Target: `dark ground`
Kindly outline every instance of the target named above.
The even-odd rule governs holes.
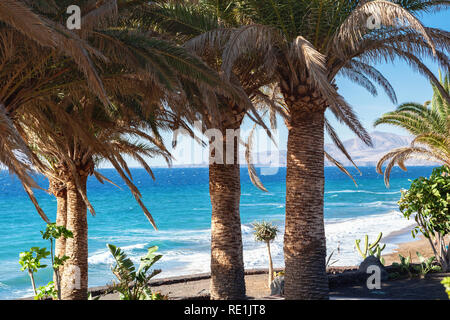
[[[369,290],[364,284],[349,286],[342,286],[332,289],[330,293],[330,296],[335,299],[343,299],[347,298],[354,299],[377,299],[400,300],[448,300],[448,298],[444,288],[441,282],[443,278],[450,275],[450,274],[430,274],[424,279],[417,278],[397,280],[390,280],[381,283],[381,290]]]

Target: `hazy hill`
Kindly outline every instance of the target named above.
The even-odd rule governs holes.
[[[344,141],[343,143],[350,155],[358,166],[375,166],[378,160],[389,151],[396,148],[408,146],[413,138],[390,133],[376,131],[371,133],[372,140],[374,145],[373,148],[366,145],[360,140],[356,138]],[[256,153],[253,156],[254,162],[258,165],[266,165],[271,163],[270,159],[272,159],[272,164],[278,156],[280,166],[286,166],[286,151],[282,149],[277,157],[276,153],[269,154],[268,152]],[[351,166],[351,164],[334,144],[325,144],[325,150],[337,160],[344,164],[346,166]],[[421,160],[411,160],[406,163],[409,165],[431,165],[432,163]],[[324,161],[327,166],[332,165],[329,161]],[[242,153],[241,160],[244,161],[244,157]]]

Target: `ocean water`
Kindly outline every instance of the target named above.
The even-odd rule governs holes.
[[[211,206],[208,191],[208,168],[162,168],[155,169],[156,181],[152,180],[143,169],[132,169],[133,178],[158,225],[158,232],[153,229],[128,190],[114,171],[109,169],[101,170],[103,174],[123,188],[121,189],[107,183],[103,185],[93,178],[88,181],[88,195],[96,210],[97,216],[88,215],[89,233],[89,286],[104,285],[114,279],[110,271],[112,259],[106,247],[107,242],[122,247],[136,263],[149,246],[157,245],[163,258],[154,266],[163,270],[159,277],[209,272],[210,231],[210,214]],[[433,167],[412,167],[406,172],[393,168],[390,190],[384,186],[383,179],[372,167],[362,168],[362,176],[356,175],[358,187],[336,168],[326,168],[325,203],[325,219],[328,253],[339,247],[339,254],[336,250],[332,258],[339,261],[334,265],[354,265],[362,261],[354,249],[354,240],[368,234],[371,239],[381,232],[385,235],[411,226],[412,222],[403,218],[398,210],[397,202],[402,188],[408,188],[412,179],[430,174]],[[32,295],[27,272],[21,272],[18,261],[19,253],[33,246],[50,246],[40,237],[40,231],[46,227],[16,179],[4,171],[0,171],[0,299],[9,299]],[[270,192],[262,192],[251,184],[246,169],[241,168],[242,189],[241,210],[245,268],[267,267],[266,246],[253,240],[251,223],[257,220],[271,221],[279,226],[280,234],[271,246],[275,267],[283,267],[283,240],[285,201],[285,168],[280,168],[276,175],[260,177]],[[56,200],[45,192],[37,191],[37,197],[42,207],[51,220],[55,220]],[[37,272],[36,279],[38,285],[43,285],[51,280],[51,272],[49,268]],[[395,248],[395,244],[388,243],[385,253]],[[46,182],[42,177],[37,177],[42,186],[47,187]]]

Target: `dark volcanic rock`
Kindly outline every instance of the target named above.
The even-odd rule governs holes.
[[[284,276],[278,276],[280,277],[276,277],[272,282],[270,286],[271,292],[271,296],[277,295],[282,296],[284,295]]]
[[[375,266],[379,268],[381,272],[381,281],[389,280],[388,279],[388,273],[385,268],[381,263],[379,259],[372,255],[368,257],[359,265],[358,272],[366,275],[369,276],[374,273],[371,271],[367,272],[367,269],[372,266]]]

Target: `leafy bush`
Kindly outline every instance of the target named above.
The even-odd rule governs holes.
[[[426,258],[423,256],[418,252],[416,253],[418,257],[420,262],[419,267],[419,271],[422,276],[424,276],[430,272],[437,272],[442,270],[440,266],[434,264],[436,260],[435,256],[428,258]]]
[[[34,300],[45,300],[50,298],[52,299],[56,299],[58,298],[58,294],[56,289],[55,288],[53,281],[51,281],[45,286],[41,286],[37,289],[37,293],[34,298]]]
[[[163,256],[154,254],[158,249],[157,245],[149,248],[147,254],[141,258],[141,262],[137,271],[132,261],[127,256],[122,249],[111,244],[106,244],[115,260],[115,264],[111,268],[114,275],[115,275],[119,282],[113,285],[113,289],[118,291],[121,300],[159,300],[165,297],[157,293],[153,294],[150,289],[149,284],[150,279],[159,274],[162,270],[154,270],[150,272],[150,268]]]
[[[38,294],[34,278],[34,273],[41,269],[46,267],[47,265],[41,264],[41,260],[47,257],[50,253],[46,248],[32,247],[29,251],[21,252],[19,255],[19,264],[22,266],[21,271],[27,271],[31,281],[34,293],[36,295]]]
[[[29,251],[21,252],[19,256],[19,262],[22,267],[21,271],[27,271],[30,277],[36,301],[49,298],[57,299],[55,298],[61,299],[60,294],[60,280],[59,269],[69,257],[65,256],[61,257],[55,256],[54,251],[54,241],[62,237],[68,238],[73,237],[72,232],[62,226],[57,226],[54,222],[46,225],[46,231],[41,231],[42,239],[50,241],[51,251],[49,251],[45,248],[32,247]],[[56,290],[53,281],[49,282],[46,286],[40,286],[37,290],[34,278],[34,273],[41,269],[42,269],[48,266],[41,264],[41,260],[48,257],[50,254],[52,266],[57,284]]]
[[[417,223],[417,227],[411,232],[414,237],[420,232],[428,239],[438,262],[444,271],[450,270],[450,255],[448,247],[445,243],[445,238],[450,232],[450,214],[449,210],[450,196],[450,170],[446,166],[434,169],[430,178],[421,177],[413,181],[409,190],[403,191],[399,204],[400,210],[407,219],[413,218]]]
[[[400,263],[391,264],[399,269],[400,274],[408,274],[409,277],[412,277],[414,275],[418,275],[422,276],[422,277],[431,272],[438,272],[442,270],[440,266],[436,264],[436,259],[434,256],[426,259],[423,255],[418,252],[416,252],[420,262],[420,264],[416,265],[411,264],[411,257],[404,257],[399,254],[400,259]]]
[[[404,257],[400,254],[399,253],[400,263],[401,264],[394,262],[392,265],[398,268],[401,274],[405,274],[406,272],[410,277],[411,275],[411,270],[410,272],[411,266],[411,257]]]
[[[60,295],[61,290],[60,285],[61,280],[59,269],[65,262],[69,257],[65,255],[61,257],[55,255],[54,248],[55,246],[53,242],[60,238],[73,238],[73,233],[69,230],[62,226],[57,226],[56,223],[51,223],[46,225],[47,226],[45,231],[41,231],[42,237],[45,240],[49,240],[51,249],[51,255],[52,267],[54,272],[56,283],[56,289],[55,291],[59,300],[61,300],[61,293]],[[45,287],[48,287],[51,283],[53,286],[53,282],[51,282]]]

